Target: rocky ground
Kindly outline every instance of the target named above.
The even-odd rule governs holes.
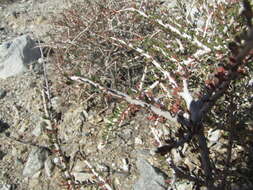
[[[41,96],[40,89],[41,91],[42,78],[41,71],[35,69],[29,68],[29,71],[22,75],[14,76],[7,79],[0,79],[0,90],[1,94],[0,103],[0,130],[1,128],[0,163],[0,189],[54,189],[52,185],[57,185],[57,183],[52,183],[49,177],[45,178],[40,178],[41,173],[34,178],[25,177],[26,175],[30,176],[37,172],[38,168],[31,172],[32,168],[25,170],[24,166],[27,161],[28,155],[32,149],[39,146],[32,146],[30,142],[33,142],[37,145],[42,146],[44,145],[38,141],[40,134],[39,124],[43,115],[40,110],[42,107]],[[63,1],[18,1],[0,1],[0,29],[0,43],[5,42],[27,33],[32,38],[36,40],[38,39],[46,41],[46,33],[50,31],[50,27],[48,24],[48,20],[49,16],[64,8],[68,4]],[[39,165],[42,163],[36,162],[32,165]],[[28,144],[20,143],[21,141],[28,142]],[[20,142],[12,139],[14,138],[19,139]],[[43,157],[41,162],[44,162]]]
[[[110,121],[115,107],[115,103],[104,104],[103,97],[93,93],[85,100],[73,100],[69,102],[63,102],[72,94],[53,95],[56,88],[57,78],[53,61],[48,58],[46,68],[52,94],[52,101],[53,109],[61,115],[57,124],[59,143],[64,154],[71,175],[75,177],[75,182],[80,184],[80,189],[100,189],[105,188],[119,190],[142,190],[147,189],[152,190],[169,189],[172,176],[165,159],[158,156],[153,153],[160,139],[164,138],[171,132],[167,128],[173,124],[157,125],[147,120],[144,112],[138,112],[135,117],[119,126]],[[45,117],[45,103],[43,99],[44,80],[43,67],[42,63],[37,61],[29,66],[28,70],[23,74],[0,80],[0,190],[25,190],[66,189],[67,179],[62,175],[62,171],[57,167],[56,154],[51,148],[51,141],[45,131],[48,121]],[[0,44],[25,34],[29,35],[34,40],[40,40],[50,44],[49,33],[54,29],[50,23],[51,16],[60,12],[71,4],[68,0],[4,0],[0,0]],[[179,152],[175,150],[173,154],[177,164],[182,163],[193,168],[199,165],[198,160],[192,149],[186,144]],[[177,189],[192,189],[193,184],[181,180],[176,185]],[[210,132],[210,142],[216,143],[221,135],[219,130],[214,133]],[[222,151],[218,142],[213,148],[217,147],[222,155]],[[126,104],[121,105],[127,109]],[[182,157],[182,153],[188,156]],[[100,105],[92,106],[96,103]],[[100,107],[99,111],[96,107]]]

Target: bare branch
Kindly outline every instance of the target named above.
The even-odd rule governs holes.
[[[186,79],[183,79],[183,92],[180,92],[179,95],[185,100],[187,107],[188,110],[190,110],[190,106],[193,100],[193,99],[189,91]]]
[[[88,83],[106,93],[118,98],[120,98],[126,101],[131,104],[135,105],[140,106],[149,110],[160,116],[161,116],[173,122],[177,122],[177,116],[173,117],[170,113],[170,112],[162,110],[161,109],[140,100],[134,99],[128,95],[119,91],[107,88],[104,87],[99,84],[92,81],[83,77],[73,76],[69,79],[76,81]]]
[[[214,188],[214,180],[212,174],[212,167],[209,155],[209,150],[207,146],[206,139],[204,133],[204,127],[200,125],[199,127],[198,125],[198,135],[197,133],[198,143],[200,148],[201,160],[202,168],[203,168],[206,179],[206,181],[205,182],[208,189],[209,190],[215,189]]]

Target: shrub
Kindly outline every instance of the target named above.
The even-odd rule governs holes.
[[[129,103],[128,113],[134,113],[142,108],[153,115],[149,119],[161,122],[167,122],[172,134],[157,148],[157,153],[166,156],[168,163],[177,176],[195,182],[197,189],[204,186],[210,189],[230,189],[232,183],[243,184],[251,184],[253,180],[251,175],[252,169],[252,94],[252,88],[247,84],[252,75],[252,27],[251,22],[252,16],[251,5],[247,0],[243,1],[244,11],[239,15],[240,3],[219,3],[209,4],[203,0],[195,1],[199,15],[190,15],[183,10],[188,8],[180,0],[172,12],[157,1],[124,1],[116,0],[88,1],[80,3],[74,3],[58,17],[53,19],[56,30],[53,36],[53,47],[55,47],[55,62],[61,77],[58,80],[60,93],[76,95],[72,98],[81,97],[73,89],[73,80],[88,83],[82,90],[93,91],[102,91],[106,94],[118,98],[118,105],[125,101]],[[191,147],[191,151],[195,151],[194,157],[198,160],[198,167],[190,168],[186,165],[180,167],[174,163],[171,150],[183,147],[187,142]],[[222,135],[219,140],[220,146],[219,150],[208,145],[207,134],[216,130],[221,131]],[[126,112],[121,111],[118,115],[118,120],[125,119]]]

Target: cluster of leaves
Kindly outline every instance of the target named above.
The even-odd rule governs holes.
[[[210,129],[219,129],[223,131],[224,146],[228,151],[229,157],[221,156],[213,161],[217,166],[215,170],[217,176],[214,180],[217,184],[221,183],[223,188],[229,189],[231,183],[247,183],[253,180],[249,174],[253,169],[250,163],[253,159],[251,148],[253,143],[251,135],[252,119],[252,98],[250,89],[247,82],[252,76],[252,57],[247,58],[245,66],[233,68],[234,59],[239,51],[245,35],[242,31],[246,31],[252,17],[249,12],[245,12],[246,17],[242,17],[239,13],[240,3],[231,3],[209,4],[200,0],[195,2],[199,12],[191,17],[183,1],[178,1],[178,6],[172,11],[163,7],[158,1],[147,1],[143,2],[133,1],[109,0],[98,1],[88,0],[81,3],[73,4],[58,17],[53,19],[56,31],[53,37],[53,45],[55,49],[55,62],[61,77],[57,80],[60,84],[58,93],[78,95],[79,91],[74,91],[68,77],[74,75],[84,76],[109,88],[114,88],[134,97],[139,96],[143,91],[151,93],[153,97],[163,102],[163,108],[176,114],[180,111],[187,112],[187,107],[179,93],[182,89],[184,79],[188,79],[189,87],[194,92],[195,99],[209,92],[219,91],[222,82],[228,80],[229,73],[236,69],[238,74],[222,97],[216,103],[211,112],[206,115],[204,124],[206,131]],[[243,147],[244,152],[240,152],[239,156],[232,160],[232,148],[238,146]],[[98,92],[96,88],[88,88],[84,86],[88,93]],[[201,19],[206,21],[202,29],[198,26]],[[123,116],[120,110],[121,114],[115,113],[113,117],[119,119]],[[171,81],[175,81],[179,86],[175,87]],[[170,72],[170,79],[165,73]],[[198,174],[205,175],[201,170]],[[227,179],[230,183],[223,184]],[[160,84],[153,86],[156,82]]]

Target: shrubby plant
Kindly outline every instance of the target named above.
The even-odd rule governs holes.
[[[74,3],[58,17],[53,19],[56,30],[53,36],[54,57],[57,70],[61,74],[59,80],[58,93],[71,94],[71,98],[86,98],[84,90],[95,92],[101,97],[100,101],[104,101],[106,96],[107,104],[116,101],[118,105],[117,114],[113,115],[112,121],[119,124],[141,109],[146,111],[148,120],[163,123],[172,132],[158,142],[157,153],[165,157],[170,168],[174,173],[171,184],[172,188],[177,180],[186,179],[195,183],[196,190],[205,187],[209,189],[230,189],[236,184],[252,185],[252,142],[252,84],[248,83],[252,76],[252,63],[253,31],[251,21],[253,15],[250,2],[245,0],[241,3],[229,1],[211,4],[205,1],[198,0],[194,2],[199,11],[192,15],[188,14],[186,4],[178,0],[178,6],[172,11],[157,1],[125,1],[115,0],[93,1],[88,0],[80,3]],[[176,149],[181,150],[187,144],[198,162],[194,168],[184,165],[176,165],[171,150]],[[220,143],[219,148],[210,145],[207,136],[215,131],[221,131],[221,136],[216,143]],[[85,84],[81,90],[75,90],[75,81],[79,81],[81,85]],[[92,102],[99,109],[100,104]],[[126,101],[128,106],[122,106]]]

